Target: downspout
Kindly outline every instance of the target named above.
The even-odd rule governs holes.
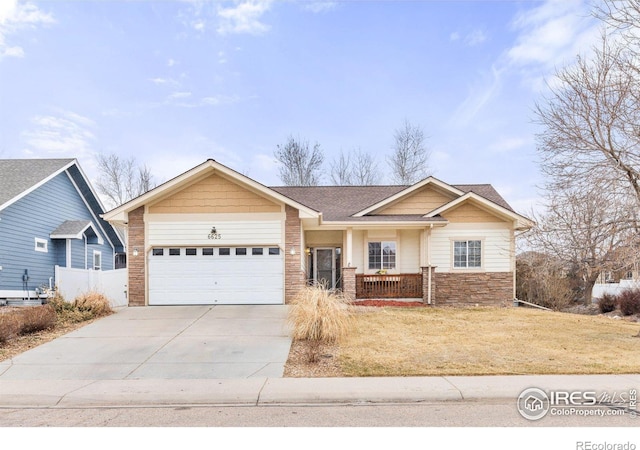
[[[83,234],[84,250],[84,256],[85,270],[89,269],[88,268],[87,259],[88,254],[87,245],[87,238],[85,234]]]
[[[432,283],[431,252],[431,233],[433,228],[433,224],[430,224],[430,228],[427,231],[427,259],[428,275],[427,304],[432,305]]]

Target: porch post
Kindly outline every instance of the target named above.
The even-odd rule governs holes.
[[[349,227],[346,230],[346,236],[345,261],[343,262],[344,266],[349,267],[353,265],[353,229]]]
[[[356,299],[356,278],[355,274],[356,270],[356,267],[343,267],[342,271],[343,281],[343,293],[346,297],[352,301]]]

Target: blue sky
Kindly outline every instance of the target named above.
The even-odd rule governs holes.
[[[376,155],[382,183],[388,183],[385,158],[391,153],[394,130],[406,120],[425,129],[434,175],[448,183],[492,183],[518,211],[525,213],[535,205],[541,180],[536,161],[533,107],[545,93],[545,80],[550,80],[556,67],[573,61],[578,53],[586,52],[598,36],[598,24],[589,16],[589,4],[581,0],[515,1],[360,1],[242,0],[234,1],[176,0],[46,1],[0,0],[0,158],[76,157],[91,179],[96,177],[95,154],[100,152],[131,156],[150,167],[159,181],[167,180],[210,157],[265,184],[280,185],[272,152],[291,135],[322,145],[327,165],[341,153],[357,149]]]

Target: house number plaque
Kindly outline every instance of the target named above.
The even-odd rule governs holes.
[[[210,232],[208,235],[208,239],[211,240],[218,240],[222,239],[222,235],[221,234],[217,232],[216,227],[212,227]]]

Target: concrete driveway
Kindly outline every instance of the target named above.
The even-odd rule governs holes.
[[[0,363],[0,380],[87,380],[162,379],[211,379],[264,377],[282,377],[291,344],[286,325],[287,307],[278,305],[218,306],[168,306],[123,308],[114,314],[8,360]]]

